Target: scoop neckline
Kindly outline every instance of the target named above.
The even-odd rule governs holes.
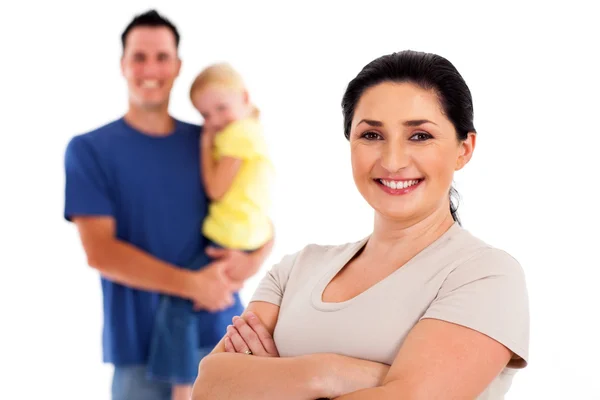
[[[322,299],[324,291],[333,279],[355,256],[359,252],[367,245],[370,235],[356,242],[336,260],[334,267],[326,270],[313,288],[311,295],[311,305],[316,309],[320,311],[337,311],[346,308],[355,302],[366,296],[387,281],[400,274],[406,273],[417,261],[433,251],[443,243],[452,235],[460,229],[460,225],[456,221],[443,234],[400,267],[384,278],[350,299],[340,302],[324,302]]]

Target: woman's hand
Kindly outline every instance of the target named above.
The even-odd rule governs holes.
[[[237,316],[233,318],[233,325],[228,326],[224,340],[225,350],[232,353],[243,353],[250,354],[261,357],[279,357],[278,351],[271,335],[257,316],[251,312],[246,312],[243,318]]]

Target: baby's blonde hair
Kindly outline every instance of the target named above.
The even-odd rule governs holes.
[[[193,82],[190,89],[190,98],[192,99],[195,93],[202,90],[211,84],[219,84],[232,89],[242,91],[247,91],[246,86],[240,74],[228,63],[223,62],[211,65],[200,72]],[[252,109],[251,116],[258,119],[260,113],[258,108],[254,104],[250,104]]]

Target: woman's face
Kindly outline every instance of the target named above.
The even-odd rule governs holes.
[[[220,131],[232,122],[239,120],[247,116],[249,108],[249,102],[247,93],[243,91],[234,89],[221,85],[212,85],[212,84],[193,94],[192,99],[192,103],[202,116],[206,126],[216,131]]]
[[[385,82],[372,87],[365,91],[357,104],[351,126],[350,139],[353,176],[358,189],[367,202],[381,215],[398,220],[420,220],[443,208],[449,211],[449,191],[452,183],[454,171],[461,169],[470,160],[475,144],[475,133],[470,134],[466,141],[459,141],[453,125],[443,113],[438,97],[434,92],[423,89],[411,83],[399,83]]]

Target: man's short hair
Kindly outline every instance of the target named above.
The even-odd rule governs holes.
[[[180,36],[176,27],[166,18],[159,14],[156,10],[152,9],[142,14],[136,15],[123,32],[121,38],[123,49],[125,49],[126,40],[128,35],[131,30],[137,27],[166,27],[172,31],[175,37],[176,48],[178,48],[180,40]]]

